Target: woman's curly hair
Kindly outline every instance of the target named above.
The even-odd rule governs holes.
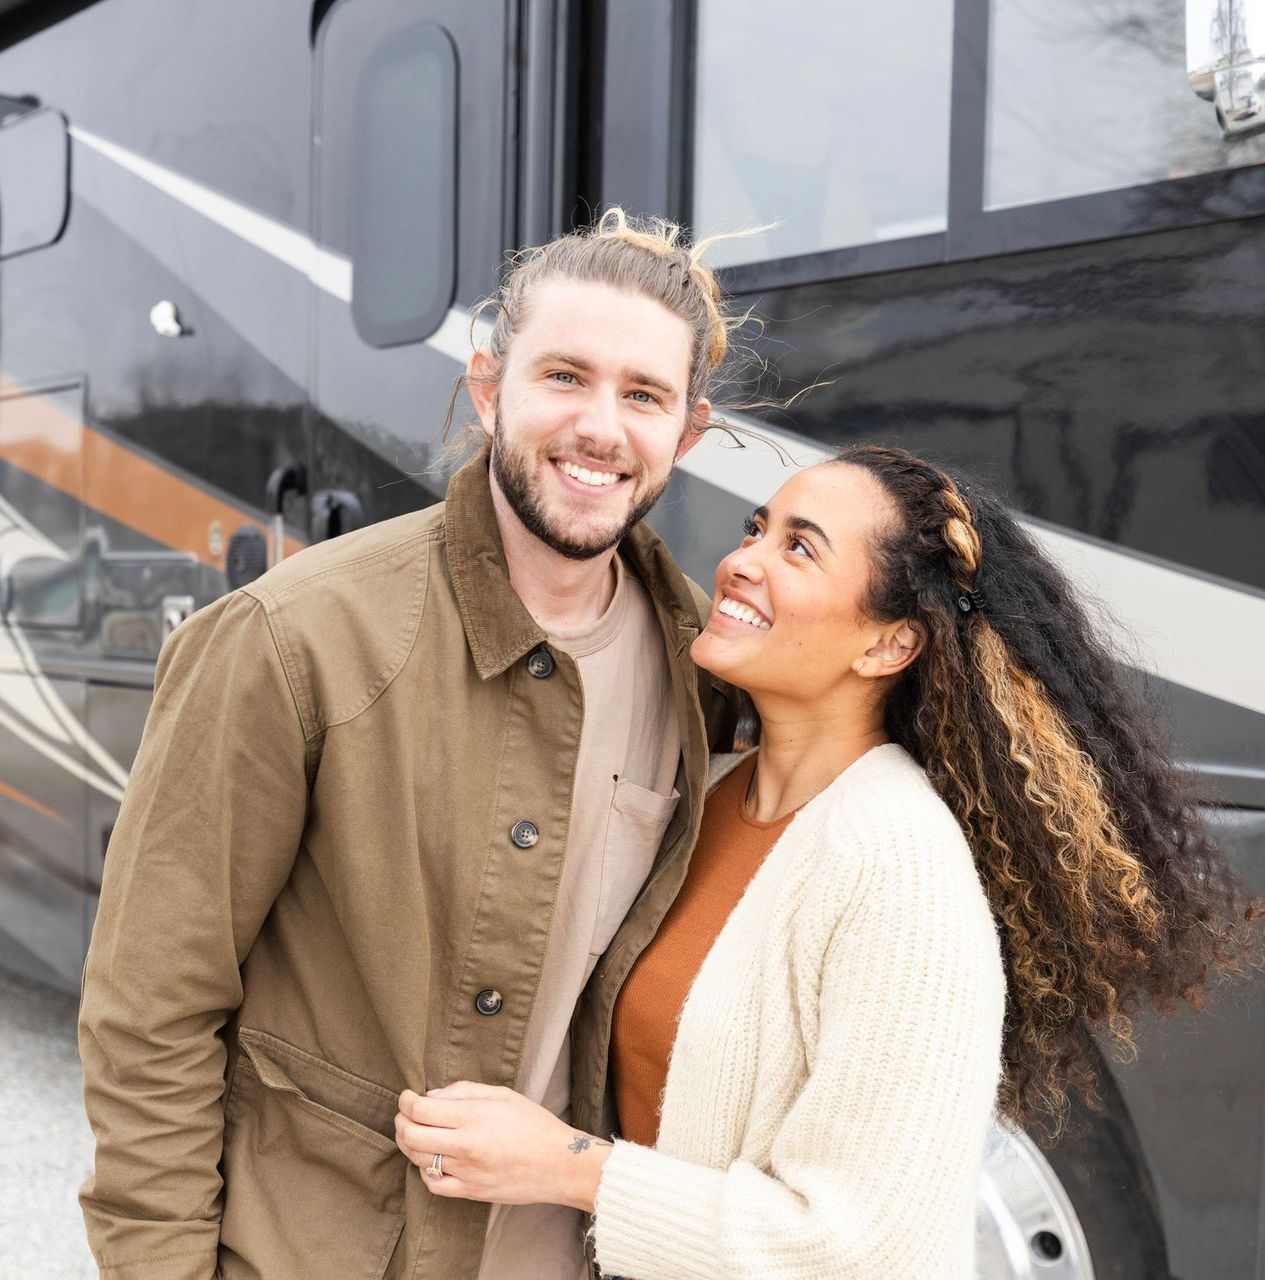
[[[1143,1004],[1168,1012],[1180,998],[1200,1008],[1202,988],[1216,972],[1240,972],[1257,961],[1254,921],[1263,914],[1259,904],[1247,901],[1228,864],[1206,833],[1166,751],[1158,725],[1125,684],[1071,587],[996,497],[974,487],[968,491],[941,470],[900,449],[860,445],[845,447],[834,461],[870,471],[893,502],[899,517],[878,526],[866,613],[877,621],[909,619],[924,639],[920,655],[887,693],[887,732],[918,760],[967,833],[999,930],[1009,985],[999,1108],[1018,1122],[1042,1120],[1057,1133],[1067,1112],[1069,1083],[1092,1106],[1097,1082],[1091,1028],[1101,1028],[1125,1056],[1133,1054],[1132,1019]]]

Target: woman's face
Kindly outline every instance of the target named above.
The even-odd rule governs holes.
[[[766,505],[753,513],[740,546],[717,566],[712,615],[691,650],[699,666],[756,695],[763,692],[797,700],[816,700],[833,695],[858,676],[854,665],[863,661],[862,675],[884,675],[881,659],[901,626],[870,621],[862,611],[870,576],[870,552],[876,529],[896,516],[893,503],[869,472],[851,465],[831,463],[811,467],[789,480]]]

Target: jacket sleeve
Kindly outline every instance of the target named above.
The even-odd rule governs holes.
[[[990,919],[976,911],[957,911],[938,884],[914,885],[907,869],[892,879],[868,867],[856,886],[863,904],[827,936],[816,1013],[817,1041],[809,1039],[809,1075],[773,1139],[768,1168],[740,1159],[716,1169],[617,1140],[599,1184],[592,1232],[601,1273],[647,1280],[866,1280],[925,1280],[932,1275],[966,1274],[946,1267],[946,1258],[970,1255],[980,1163],[998,1076],[1004,985]],[[728,1064],[717,1060],[712,1069],[723,1083]]]
[[[86,1106],[96,1139],[95,1171],[80,1192],[90,1242],[103,1277],[209,1280],[215,1271],[221,1201],[220,1161],[226,1052],[221,1030],[243,998],[239,967],[292,867],[306,814],[310,752],[265,608],[249,594],[234,593],[196,613],[172,634],[159,658],[153,703],[108,852],[97,919],[84,973],[80,1028]]]

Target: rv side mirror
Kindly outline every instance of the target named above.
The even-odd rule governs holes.
[[[1198,96],[1215,104],[1217,118],[1225,137],[1236,137],[1265,128],[1265,6],[1255,0],[1186,0],[1186,35],[1188,80]]]
[[[69,206],[69,137],[65,118],[54,109],[44,108],[5,117],[0,126],[0,259],[53,244],[60,237],[66,223]]]
[[[81,565],[77,559],[29,554],[14,562],[0,580],[0,599],[3,603],[3,619],[14,623],[44,627],[77,627],[79,622]]]

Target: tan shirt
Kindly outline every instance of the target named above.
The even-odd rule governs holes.
[[[517,1089],[564,1119],[570,1120],[570,1024],[579,994],[643,885],[679,798],[673,787],[681,749],[666,653],[649,595],[615,557],[616,587],[610,606],[595,623],[580,630],[549,634],[550,644],[575,659],[583,685],[584,707],[569,837],[537,995],[528,1024]],[[583,1214],[562,1205],[493,1206],[479,1280],[561,1280],[588,1275],[583,1258]]]

